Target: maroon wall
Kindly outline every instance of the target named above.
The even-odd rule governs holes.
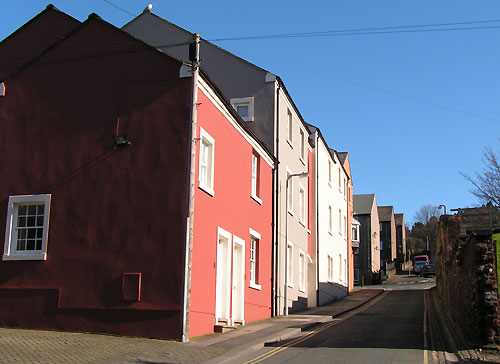
[[[0,98],[0,155],[4,156],[0,168],[0,239],[3,243],[8,199],[10,195],[50,193],[52,197],[46,261],[0,261],[0,325],[114,333],[139,336],[179,338],[180,334],[180,318],[185,230],[185,207],[190,79],[178,79],[180,63],[141,43],[101,20],[91,18],[69,37],[11,80],[6,82],[7,96]],[[122,273],[142,273],[141,301],[133,303],[122,299]],[[119,134],[127,134],[132,145],[116,150],[112,138],[119,119]]]
[[[0,43],[0,80],[44,50],[46,48],[61,38],[81,23],[77,20],[49,5],[46,9],[39,14]]]

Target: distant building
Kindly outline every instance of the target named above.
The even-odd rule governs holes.
[[[385,277],[382,274],[382,279],[388,277],[395,272],[396,268],[396,227],[393,206],[378,206],[378,212],[380,224],[380,247],[381,251],[380,256],[382,270],[384,268]]]
[[[406,230],[404,220],[404,214],[402,213],[395,214],[396,234],[397,255],[396,260],[397,258],[398,269],[402,269],[403,265],[406,260],[407,253],[406,244]]]
[[[359,223],[359,248],[356,249],[353,241],[354,257],[354,282],[359,285],[364,284],[371,284],[380,278],[380,227],[377,207],[376,194],[360,194],[353,196],[353,201],[354,217]]]

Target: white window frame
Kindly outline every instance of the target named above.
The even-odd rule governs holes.
[[[348,259],[344,258],[344,280],[347,284],[348,280],[347,265],[347,260]]]
[[[306,165],[305,159],[306,159],[305,153],[306,154],[305,135],[305,134],[301,127],[299,132],[300,134],[300,147],[299,154],[300,154],[299,158],[301,162],[305,165]]]
[[[293,288],[294,284],[293,283],[293,245],[290,241],[287,244],[287,252],[286,250],[287,258],[287,274],[288,276],[287,281],[288,287]]]
[[[287,167],[286,172],[286,177],[285,184],[287,179],[288,181],[288,201],[287,210],[289,214],[293,216],[294,215],[293,206],[293,178],[287,178],[293,174],[291,172]]]
[[[347,183],[345,176],[344,179],[344,200],[347,201],[347,187],[346,189]]]
[[[3,260],[46,260],[47,256],[47,246],[49,223],[50,212],[51,194],[40,194],[38,195],[31,195],[9,196],[7,216],[5,235],[4,250]],[[42,240],[41,250],[31,251],[16,251],[17,241],[17,223],[18,207],[25,205],[40,205],[44,204],[44,214]]]
[[[339,221],[338,219],[339,223],[338,225],[339,229],[339,235],[342,235],[342,212],[340,208],[339,210]]]
[[[291,148],[293,149],[293,117],[291,112],[288,108],[287,113],[287,141]]]
[[[199,159],[199,179],[198,184],[199,188],[203,190],[212,196],[214,196],[214,175],[215,167],[214,169],[215,162],[214,158],[215,152],[215,139],[207,133],[204,129],[200,127]],[[208,182],[202,181],[202,166],[203,168],[202,159],[202,150],[204,142],[211,146],[211,152],[209,158],[207,169],[207,173],[209,173]]]
[[[300,184],[299,185],[299,203],[298,201],[299,207],[298,205],[299,213],[299,221],[305,228],[306,226],[306,219],[307,215],[306,208],[306,198],[305,191],[304,187]]]
[[[298,273],[299,277],[299,291],[304,292],[306,291],[306,256],[305,252],[300,249],[299,250]]]
[[[328,256],[328,281],[334,281],[333,266],[333,257],[329,255]]]
[[[251,197],[257,202],[262,205],[262,201],[260,197],[259,198],[260,190],[260,155],[254,151],[252,152],[251,175]]]
[[[338,170],[339,174],[338,172],[339,176],[339,191],[342,192],[342,179],[340,166]]]
[[[248,106],[248,116],[244,117],[240,115],[243,120],[246,121],[254,121],[254,97],[246,97],[244,98],[234,98],[230,100],[230,102],[233,107],[237,112],[237,106]]]
[[[329,212],[329,220],[328,231],[331,235],[333,232],[333,209],[331,205],[328,206]]]
[[[345,216],[343,217],[344,225],[344,239],[347,240],[348,240],[347,227],[347,217]]]
[[[359,242],[359,225],[353,225],[352,227],[352,231],[351,240],[354,242]]]
[[[343,255],[339,254],[339,279],[340,281],[344,280],[342,278],[343,271],[342,266],[342,256]]]
[[[332,163],[330,159],[328,161],[328,184],[331,188],[332,187],[333,169]]]
[[[249,231],[251,237],[250,242],[250,278],[249,287],[257,290],[261,290],[261,285],[257,282],[255,278],[258,277],[259,269],[259,249],[258,245],[260,245],[261,239],[261,234],[254,230],[250,228]],[[252,250],[254,253],[254,268],[252,271]],[[252,246],[254,241],[256,241],[256,247]]]

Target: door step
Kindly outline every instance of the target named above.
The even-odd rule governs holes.
[[[223,324],[217,324],[219,325],[214,325],[214,332],[217,333],[223,333],[234,330],[237,328],[235,326],[231,326]]]

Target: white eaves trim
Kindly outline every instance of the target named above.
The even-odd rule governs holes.
[[[213,103],[221,112],[224,116],[243,137],[245,138],[255,151],[257,151],[262,158],[270,167],[274,167],[274,163],[272,159],[260,144],[256,142],[254,138],[247,133],[238,123],[234,118],[228,111],[226,107],[217,95],[213,91],[211,87],[200,77],[198,80],[198,87]]]
[[[249,228],[249,231],[250,235],[257,239],[261,240],[261,234],[251,228]]]

